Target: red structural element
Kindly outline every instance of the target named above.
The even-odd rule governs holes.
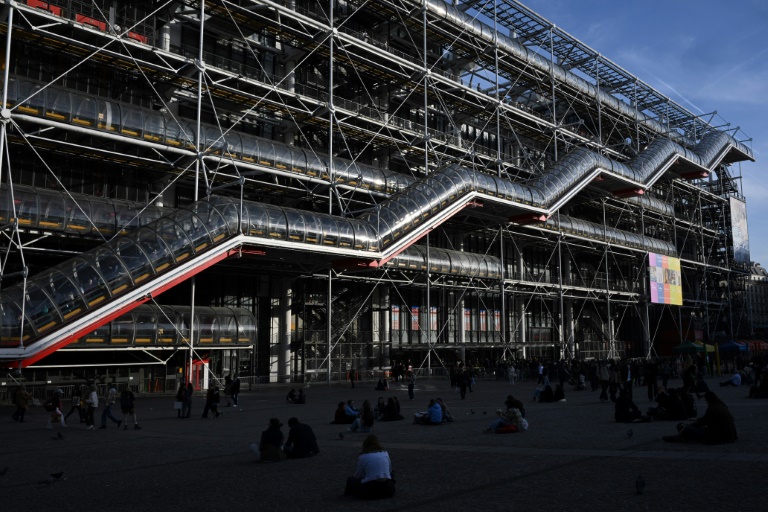
[[[107,27],[106,22],[100,21],[96,19],[79,14],[76,14],[76,22],[92,26],[102,31],[106,32]]]
[[[533,213],[527,213],[521,215],[510,217],[508,220],[519,225],[525,225],[544,222],[548,219],[548,215]]]
[[[611,192],[615,196],[621,198],[625,198],[644,195],[644,189],[640,188],[631,188],[627,189],[624,189]]]
[[[593,178],[592,181],[593,182],[600,182],[605,181],[604,176],[603,178],[602,174],[599,174]]]
[[[58,16],[61,16],[61,7],[49,4],[48,2],[44,2],[39,0],[26,0],[26,4],[31,7],[37,8],[48,11]]]
[[[709,176],[709,172],[702,170],[697,171],[686,173],[682,173],[679,175],[681,179],[686,180],[691,180],[705,178]]]
[[[127,37],[135,40],[145,44],[148,44],[148,37],[134,32],[127,32]]]

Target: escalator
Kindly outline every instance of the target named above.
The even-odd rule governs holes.
[[[711,171],[723,162],[752,158],[745,147],[723,132],[710,132],[692,151],[666,139],[656,139],[642,154],[625,164],[577,147],[537,180],[522,184],[454,165],[416,182],[357,218],[347,218],[253,202],[237,203],[233,198],[215,197],[189,205],[31,278],[25,284],[7,288],[0,295],[0,359],[27,365],[125,313],[153,297],[226,258],[236,254],[244,246],[272,247],[292,251],[310,252],[372,268],[382,266],[416,242],[419,238],[467,207],[483,206],[500,222],[542,222],[590,183],[617,195],[629,189],[640,193],[672,168],[676,176]],[[12,202],[6,223],[22,222]]]

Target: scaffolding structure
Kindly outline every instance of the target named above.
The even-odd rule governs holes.
[[[6,3],[2,12],[3,82],[0,133],[0,221],[3,225],[0,358],[8,366],[45,370],[75,366],[164,365],[168,374],[206,361],[214,374],[237,373],[263,376],[274,382],[343,380],[349,371],[384,373],[398,362],[431,375],[460,362],[477,365],[508,358],[615,358],[666,355],[682,341],[730,341],[752,333],[744,288],[750,272],[745,232],[734,225],[746,209],[740,186],[740,162],[754,160],[747,137],[713,114],[695,115],[518,2],[418,0],[183,0],[179,1],[27,0]],[[682,307],[653,303],[649,282],[649,253],[681,260]]]

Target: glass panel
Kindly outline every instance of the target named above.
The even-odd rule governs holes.
[[[225,140],[227,145],[227,155],[229,155],[236,159],[240,159],[242,154],[242,144],[240,135],[236,133],[232,132],[228,132],[225,136]]]
[[[19,305],[11,299],[12,298],[4,293],[0,295],[0,347],[16,347],[20,344],[21,314],[21,309]],[[31,328],[25,328],[25,334],[29,335]]]
[[[56,89],[50,88],[47,95],[47,100],[45,117],[58,121],[69,123],[72,110],[70,95],[68,92]]]
[[[176,306],[172,308],[176,311],[176,328],[178,332],[178,343],[183,346],[188,344],[190,340],[191,312],[191,308]],[[194,333],[194,340],[196,344],[199,340],[199,323],[196,319]]]
[[[101,130],[113,132],[118,131],[120,119],[120,110],[119,105],[100,100],[98,102],[98,116],[97,128]],[[81,103],[86,109],[82,115],[85,122],[88,118],[87,114],[88,102],[87,104],[88,98],[81,98]],[[80,117],[79,106],[75,116]]]
[[[154,274],[152,266],[147,255],[137,246],[134,235],[117,239],[114,243],[115,252],[120,258],[130,274],[134,283],[139,284]]]
[[[8,93],[7,97],[6,106],[9,109],[17,103],[19,97],[18,94],[18,81],[13,77],[9,77],[8,82]]]
[[[303,212],[302,216],[304,220],[306,231],[306,243],[318,244],[322,243],[322,229],[317,214],[310,212]]]
[[[338,247],[338,228],[334,218],[328,215],[324,215],[319,217],[322,228],[323,236],[323,244],[335,247]]]
[[[126,135],[137,138],[142,136],[144,124],[142,111],[130,107],[125,105],[121,105],[121,112],[122,116],[120,133]]]
[[[358,250],[369,251],[377,251],[377,245],[370,227],[367,222],[352,221],[351,224],[353,226],[355,233],[355,244],[354,248]]]
[[[179,337],[177,330],[178,319],[174,308],[166,306],[162,306],[158,312],[157,317],[157,340],[158,344],[168,345],[177,344]]]
[[[244,209],[246,209],[248,213],[248,225],[246,228],[245,233],[251,236],[265,237],[268,229],[268,215],[263,205],[261,204],[255,203],[246,205]]]
[[[131,280],[130,275],[118,257],[110,250],[105,247],[95,249],[91,254],[96,265],[95,266],[100,272],[113,296],[123,293],[131,286]]]
[[[266,207],[269,217],[269,238],[274,239],[285,240],[287,236],[287,221],[284,212],[278,207],[267,205]]]
[[[133,310],[133,314],[135,321],[135,335],[134,344],[138,345],[145,344],[155,344],[159,330],[157,324],[158,313],[159,308],[151,305],[141,305]]]
[[[66,231],[71,233],[88,234],[94,230],[90,221],[92,214],[90,202],[84,197],[72,196],[63,196],[67,213],[67,217]]]
[[[235,315],[229,308],[219,308],[217,311],[218,333],[219,337],[217,342],[222,343],[231,343],[237,340],[238,332],[238,326]]]
[[[203,250],[212,244],[212,239],[202,221],[190,211],[186,210],[180,210],[171,217],[180,227],[189,238],[195,253]]]
[[[211,344],[217,341],[218,333],[218,327],[217,316],[213,309],[209,307],[195,307],[195,313],[197,320],[198,330],[199,334],[197,335],[198,341],[202,344]]]
[[[239,233],[239,207],[234,204],[231,199],[219,198],[209,203],[200,203],[196,211],[199,217],[204,221],[215,244],[228,235],[233,235]],[[204,214],[203,204],[209,204],[211,209]]]
[[[135,331],[135,325],[134,316],[131,312],[127,314],[123,315],[111,322],[111,334],[109,338],[110,344],[119,346],[124,345],[132,345]]]
[[[40,203],[40,217],[38,226],[44,229],[56,229],[63,230],[64,225],[67,214],[64,204],[63,197],[58,193],[39,190],[38,192]]]
[[[254,163],[258,160],[258,155],[259,147],[257,139],[249,136],[242,136],[242,160],[250,163]]]
[[[105,199],[95,198],[91,200],[91,212],[93,224],[94,224],[97,231],[105,235],[109,236],[116,233],[115,218],[115,212],[112,203]]]
[[[80,291],[89,309],[106,300],[109,296],[104,282],[102,278],[92,265],[87,260],[78,257],[71,260],[64,264],[62,270],[66,273],[71,276],[74,282]]]
[[[306,233],[304,219],[301,213],[293,209],[285,209],[286,219],[287,217],[288,235],[288,240],[296,242],[304,242]]]
[[[294,147],[290,147],[291,155],[291,161],[289,167],[291,171],[304,174],[307,172],[307,163],[305,154],[303,150],[299,148]]]
[[[180,262],[192,255],[192,248],[190,240],[182,230],[173,222],[167,218],[161,218],[152,226],[170,249],[176,263]]]
[[[259,158],[258,163],[265,166],[273,167],[275,164],[275,151],[273,145],[270,141],[261,140],[259,143]]]
[[[41,90],[41,85],[25,80],[18,81],[19,99],[20,103],[13,110],[19,113],[36,116],[42,116],[45,103],[46,90]]]
[[[65,320],[84,312],[86,310],[85,303],[80,293],[74,283],[63,273],[58,269],[54,268],[46,271],[40,275],[35,277],[35,281],[45,288],[48,293],[53,299]]]
[[[349,221],[340,219],[336,221],[339,237],[339,248],[352,248],[354,244],[354,232],[351,225]]]
[[[25,314],[36,330],[38,334],[44,334],[62,321],[61,317],[49,296],[41,290],[37,283],[28,281],[26,291],[26,307]]]
[[[30,191],[16,190],[14,196],[14,203],[19,226],[24,227],[32,226],[37,227],[39,219],[38,195],[35,188]],[[10,207],[10,203],[8,203],[8,212],[2,212],[2,220],[10,219],[12,221],[14,217],[13,211]]]
[[[153,112],[151,113],[147,112],[144,117],[143,139],[155,142],[163,142],[165,134],[165,120],[161,113]]]
[[[275,167],[282,170],[287,170],[291,168],[292,152],[290,148],[281,144],[277,144],[273,144],[274,150],[274,157]]]
[[[304,153],[307,161],[306,168],[306,174],[313,177],[317,177],[323,174],[327,167],[325,162],[318,156],[309,150],[305,150]]]
[[[239,308],[235,311],[238,325],[237,330],[238,330],[237,341],[239,342],[247,342],[254,343],[256,340],[256,325],[254,316],[246,309]]]
[[[78,125],[88,127],[94,127],[98,118],[100,119],[101,115],[98,111],[98,102],[92,98],[77,96],[74,98],[75,106],[74,114],[72,118],[72,123]],[[99,122],[99,128],[107,130],[101,127],[103,123]]]
[[[204,139],[200,138],[204,141],[204,151],[209,155],[222,155],[226,147],[226,143],[220,131],[217,127],[210,126],[206,126],[203,132],[205,135]]]

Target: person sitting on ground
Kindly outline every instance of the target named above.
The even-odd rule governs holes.
[[[521,412],[518,408],[513,406],[511,401],[507,400],[505,403],[507,407],[506,411],[499,409],[496,410],[497,417],[483,432],[496,433],[517,432],[523,430],[527,430],[528,426],[527,420],[524,419]]]
[[[442,422],[454,422],[454,419],[449,410],[447,406],[441,398],[436,399],[437,404],[441,407],[442,411]]]
[[[262,432],[259,444],[254,443],[250,445],[252,450],[258,457],[260,462],[278,462],[286,459],[286,455],[282,448],[284,437],[283,432],[279,429],[283,426],[277,418],[271,418],[267,429]]]
[[[385,379],[379,378],[377,384],[375,388],[375,390],[380,391],[388,390],[389,388],[387,381]]]
[[[392,497],[395,493],[395,481],[393,476],[389,454],[383,449],[376,435],[370,435],[363,441],[361,453],[358,457],[355,474],[347,479],[345,490],[345,495],[359,497],[365,499],[382,499]]]
[[[288,458],[299,458],[308,457],[319,453],[319,448],[313,431],[309,425],[300,423],[296,417],[293,417],[288,420],[289,432],[288,438],[283,448]]]
[[[414,415],[414,424],[439,425],[442,423],[442,409],[435,399],[431,399],[429,403],[428,410],[424,412],[419,412]]]
[[[299,389],[299,391],[295,401],[296,404],[306,404],[306,396],[303,389]]]
[[[359,430],[360,432],[365,433],[370,432],[374,425],[375,417],[370,402],[366,399],[363,403],[362,410],[354,421],[347,430],[350,432],[355,432]]]
[[[403,416],[399,412],[399,408],[396,401],[396,397],[390,397],[387,401],[383,414],[380,421],[393,421],[404,420]]]
[[[380,420],[384,415],[385,410],[386,406],[386,403],[383,397],[379,397],[376,405],[374,409],[374,415],[376,420]]]
[[[546,385],[540,395],[539,400],[540,403],[549,403],[555,401],[554,397],[554,393],[552,388],[550,385]]]
[[[659,386],[656,397],[657,407],[648,408],[648,415],[655,420],[673,420],[677,421],[686,419],[691,417],[687,412],[681,395],[685,394],[682,388],[673,388],[667,391],[663,386]]]
[[[615,421],[622,423],[650,421],[650,417],[644,417],[636,404],[632,400],[630,395],[626,390],[622,389],[615,403]]]
[[[355,417],[349,416],[346,412],[346,402],[339,402],[336,410],[334,416],[334,421],[330,422],[333,424],[349,424],[354,421]]]
[[[708,445],[730,443],[735,442],[738,438],[734,419],[726,404],[713,392],[707,392],[704,397],[708,407],[703,417],[697,419],[690,423],[682,423],[678,425],[679,434],[671,436],[664,436],[663,440],[667,442],[677,442],[696,441]]]
[[[295,389],[293,387],[288,393],[286,399],[287,403],[296,403],[297,398],[297,394]]]
[[[740,386],[742,382],[742,378],[741,374],[738,370],[731,378],[725,381],[719,383],[721,387],[728,386]]]
[[[520,412],[522,417],[526,419],[526,413],[524,405],[521,401],[517,399],[512,395],[508,395],[505,400],[505,404],[507,408],[513,407],[518,409]]]
[[[348,400],[345,409],[345,414],[352,419],[347,422],[352,423],[359,413],[359,411],[354,405],[354,400]]]

